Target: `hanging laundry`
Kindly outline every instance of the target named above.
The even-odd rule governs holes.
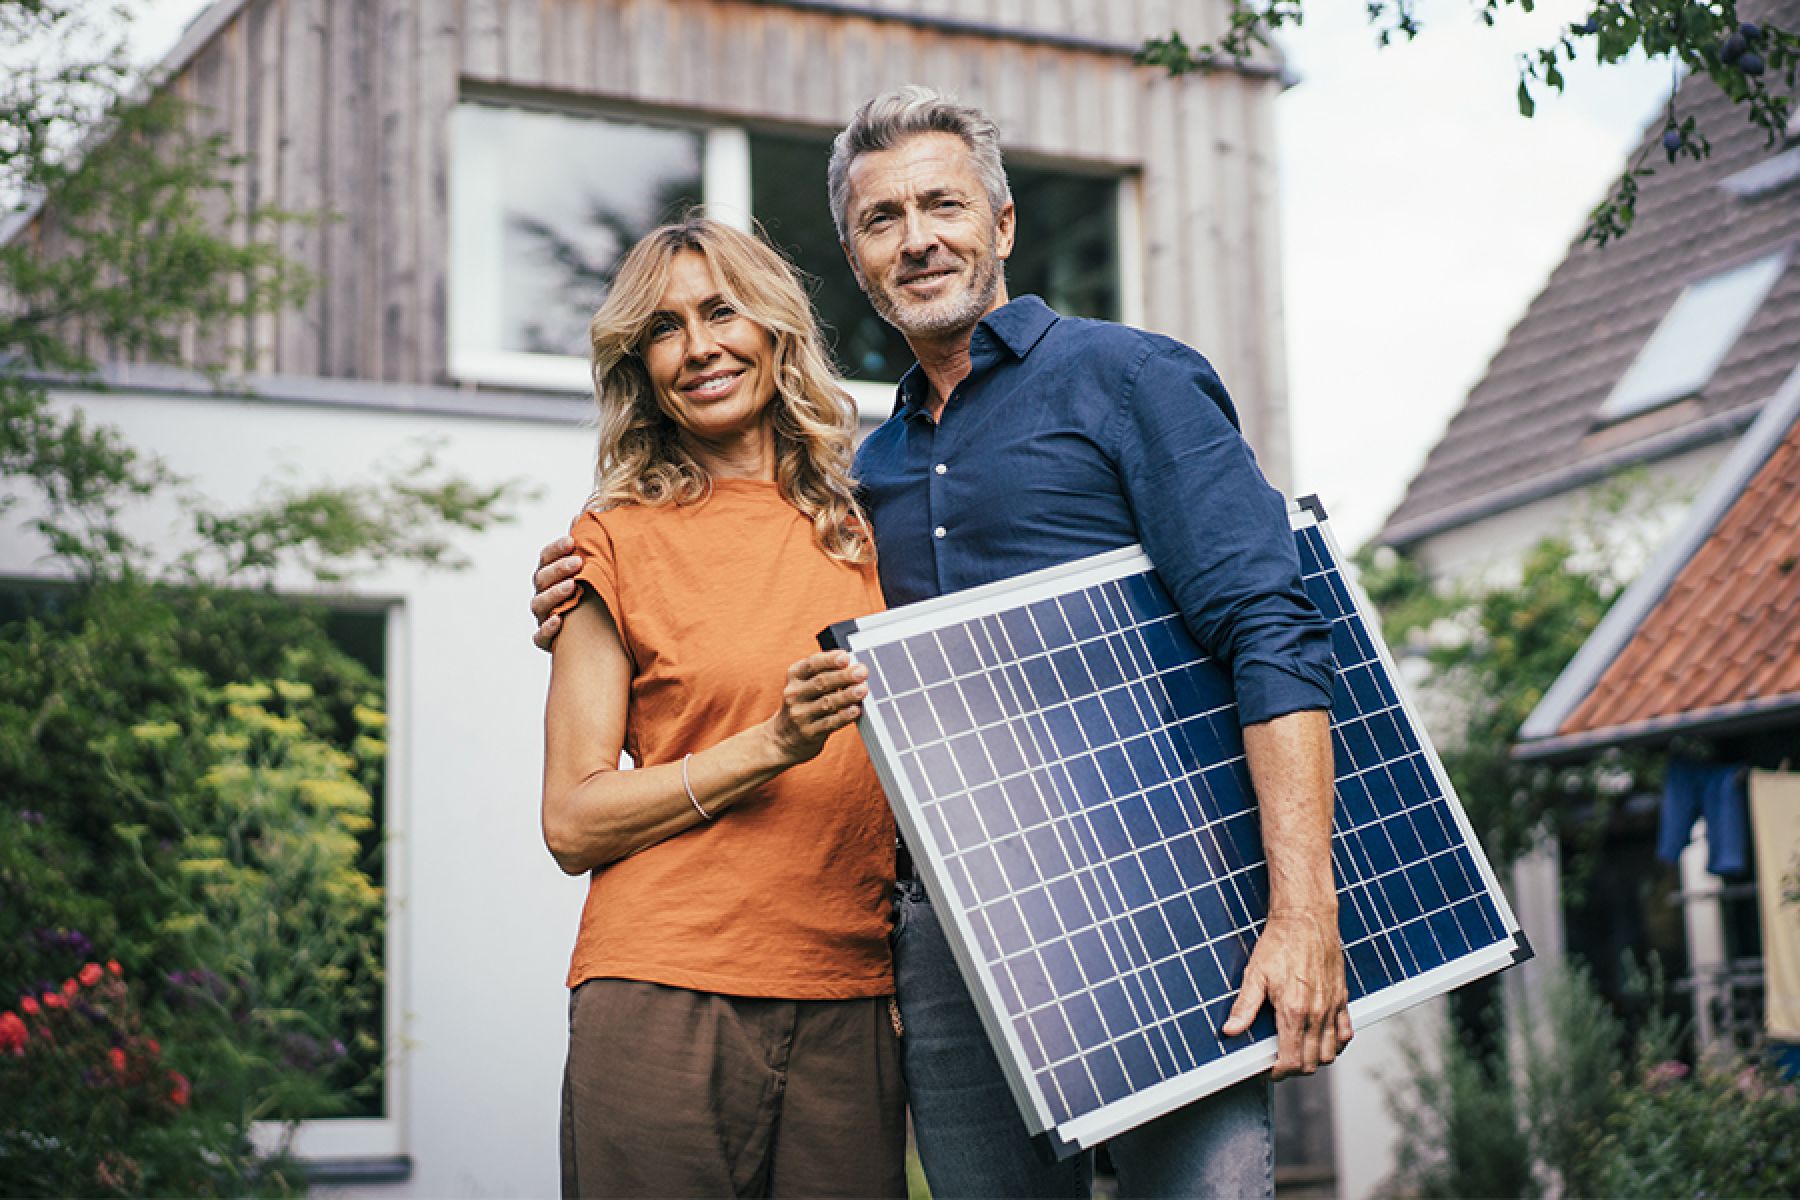
[[[1694,822],[1703,816],[1707,822],[1708,870],[1718,876],[1741,876],[1750,870],[1750,835],[1746,788],[1747,769],[1739,766],[1695,762],[1672,758],[1667,767],[1656,854],[1666,862],[1676,863],[1689,840]]]

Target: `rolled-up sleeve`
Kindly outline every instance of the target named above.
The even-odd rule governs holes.
[[[1143,545],[1201,645],[1231,667],[1241,723],[1256,724],[1294,711],[1330,709],[1333,671],[1329,627],[1305,592],[1284,499],[1264,478],[1237,426],[1231,402],[1215,372],[1202,356],[1175,344],[1149,347],[1129,375],[1109,436]]]

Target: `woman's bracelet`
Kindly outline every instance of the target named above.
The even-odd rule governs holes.
[[[691,786],[688,763],[693,754],[685,754],[681,762],[681,778],[684,791],[695,809],[703,820],[710,821],[714,818],[701,805]]]

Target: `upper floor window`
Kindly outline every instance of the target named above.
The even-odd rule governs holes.
[[[748,228],[752,215],[804,273],[836,360],[869,415],[885,415],[892,391],[856,384],[891,384],[914,360],[902,337],[877,316],[859,290],[838,243],[829,210],[825,178],[830,145],[827,136],[657,124],[468,102],[454,112],[451,214],[450,374],[470,382],[584,391],[588,388],[585,325],[602,300],[620,255],[645,232],[702,201],[717,217]],[[1019,223],[1015,251],[1006,268],[1010,294],[1036,293],[1063,313],[1117,319],[1121,314],[1119,176],[1008,163]]]
[[[1787,263],[1785,250],[1713,275],[1686,286],[1602,406],[1600,415],[1603,420],[1619,420],[1695,394],[1703,390],[1762,304]]]

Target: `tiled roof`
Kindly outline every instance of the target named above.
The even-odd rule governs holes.
[[[1510,334],[1387,522],[1380,540],[1402,546],[1484,515],[1577,485],[1596,473],[1738,432],[1800,359],[1800,253],[1794,254],[1758,312],[1700,395],[1605,427],[1596,422],[1601,405],[1685,286],[1800,239],[1800,184],[1789,171],[1785,185],[1742,197],[1720,185],[1796,147],[1766,147],[1762,133],[1706,78],[1691,78],[1680,88],[1679,108],[1696,116],[1713,146],[1709,160],[1668,165],[1659,148],[1650,159],[1656,173],[1642,181],[1636,223],[1628,235],[1603,249],[1577,242]],[[1800,26],[1800,0],[1778,0],[1753,6],[1782,29]],[[1659,120],[1645,132],[1646,146],[1661,139]]]
[[[1794,416],[1766,460],[1693,551],[1593,685],[1556,728],[1550,739],[1567,746],[1599,744],[1800,710],[1800,416]]]

